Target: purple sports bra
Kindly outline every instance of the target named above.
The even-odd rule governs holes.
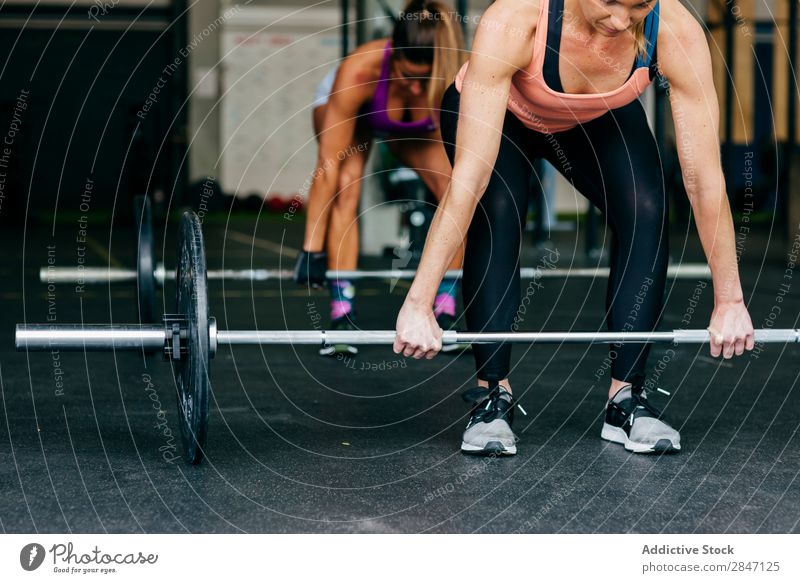
[[[429,133],[437,129],[437,124],[432,117],[422,120],[410,122],[396,121],[390,118],[386,109],[388,104],[391,60],[392,49],[391,42],[387,42],[384,52],[380,77],[373,98],[365,107],[363,111],[364,118],[375,132],[396,135],[403,135]]]

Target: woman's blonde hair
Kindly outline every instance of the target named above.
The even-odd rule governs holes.
[[[411,0],[397,19],[392,36],[392,46],[398,56],[418,64],[430,64],[432,68],[427,89],[427,97],[429,105],[433,111],[438,111],[443,94],[456,75],[466,58],[463,36],[456,12],[444,2],[433,0]]]
[[[644,30],[645,28],[645,19],[644,19],[634,25],[632,31],[634,38],[636,53],[636,57],[647,58],[647,41]]]

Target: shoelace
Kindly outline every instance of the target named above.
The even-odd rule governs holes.
[[[510,403],[501,397],[502,393],[502,389],[498,384],[491,387],[478,387],[466,390],[462,394],[462,399],[473,406],[472,421],[476,422],[481,421],[487,423],[507,415],[510,417],[512,410],[516,407],[523,415],[527,416],[526,412],[518,403],[514,401],[513,396],[509,395],[511,399]]]

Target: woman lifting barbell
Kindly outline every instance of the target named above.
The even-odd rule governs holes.
[[[681,166],[701,241],[712,272],[715,305],[710,319],[711,355],[729,358],[754,348],[753,329],[739,280],[733,227],[719,155],[718,110],[708,46],[701,27],[677,0],[498,0],[487,10],[478,27],[472,54],[442,99],[441,131],[453,169],[450,183],[432,223],[416,277],[398,316],[395,352],[418,358],[435,356],[443,336],[429,308],[437,284],[466,235],[463,293],[469,331],[510,331],[520,298],[518,269],[521,231],[525,217],[527,188],[534,158],[546,158],[585,196],[604,213],[613,236],[606,304],[606,321],[611,331],[648,331],[656,328],[662,305],[668,259],[668,215],[657,147],[638,98],[658,72],[668,80]],[[649,345],[628,344],[611,346],[612,373],[602,437],[635,452],[673,452],[680,449],[680,435],[647,400],[642,388]],[[515,405],[509,381],[510,345],[474,345],[479,387],[464,394],[474,405],[462,442],[462,452],[483,454],[515,454],[517,441],[511,427]]]
[[[359,244],[356,219],[363,171],[373,137],[382,137],[402,164],[415,170],[437,199],[441,198],[448,184],[451,167],[441,141],[437,112],[443,93],[464,61],[463,39],[454,11],[441,1],[412,0],[397,19],[391,39],[379,39],[360,46],[323,80],[318,90],[313,114],[314,128],[319,141],[319,154],[309,194],[304,244],[295,268],[295,280],[300,284],[323,285],[326,270],[356,270]],[[331,297],[331,329],[338,330],[356,328],[353,305],[355,290],[352,281],[338,279],[329,282]],[[457,280],[446,279],[439,283],[432,305],[440,327],[447,329],[455,324],[456,290]],[[356,347],[347,345],[323,345],[320,354],[333,354],[340,351],[357,353]],[[455,252],[449,264],[450,269],[461,269],[462,252]]]

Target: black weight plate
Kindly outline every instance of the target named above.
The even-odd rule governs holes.
[[[204,243],[199,219],[193,211],[187,211],[181,218],[178,241],[178,262],[176,270],[176,313],[186,319],[186,338],[181,340],[187,352],[179,361],[172,360],[175,374],[181,431],[185,461],[197,465],[202,459],[206,440],[209,412],[210,378],[209,328],[207,282]]]
[[[138,230],[137,281],[137,290],[139,318],[141,323],[154,323],[156,315],[155,303],[156,299],[156,293],[155,270],[156,266],[151,203],[149,197],[145,195],[135,197],[135,223]]]

